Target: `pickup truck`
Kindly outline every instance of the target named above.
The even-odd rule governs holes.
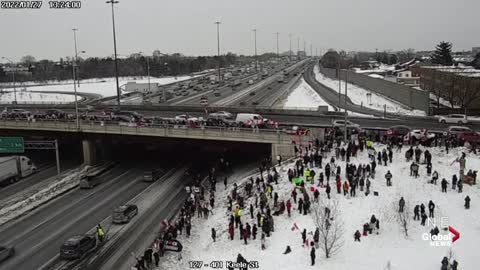
[[[107,162],[105,163],[100,165],[92,168],[88,171],[86,175],[83,175],[82,179],[80,181],[79,185],[81,189],[90,189],[101,183],[101,179],[97,177],[107,171],[114,166],[115,166],[115,162]]]

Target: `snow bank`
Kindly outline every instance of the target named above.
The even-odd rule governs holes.
[[[17,91],[17,102],[20,103],[69,103],[74,102],[76,96],[69,94],[63,94],[43,93],[33,92],[21,91]],[[1,93],[0,96],[0,103],[11,102],[15,100],[14,93],[10,91],[11,92]],[[78,98],[81,99],[81,97]]]
[[[60,180],[51,181],[49,184],[37,190],[28,193],[24,196],[16,196],[11,199],[1,203],[0,216],[0,225],[4,224],[9,221],[14,219],[35,208],[45,203],[59,195],[79,185],[81,175],[88,171],[89,166],[83,167],[85,168],[74,170]]]
[[[458,193],[449,186],[447,193],[441,193],[440,185],[428,184],[425,165],[420,166],[420,177],[416,179],[409,176],[409,163],[405,162],[404,155],[406,150],[405,146],[402,152],[394,152],[393,163],[388,166],[377,165],[376,176],[372,181],[371,193],[368,197],[357,189],[357,196],[353,197],[337,194],[334,180],[330,179],[332,199],[339,202],[345,229],[344,245],[339,253],[327,259],[319,248],[316,252],[316,267],[310,267],[309,247],[302,247],[301,230],[307,229],[307,239],[312,240],[315,227],[311,215],[300,215],[293,201],[292,218],[286,215],[274,216],[275,230],[266,242],[267,250],[261,250],[260,246],[259,233],[256,240],[249,240],[247,246],[239,237],[238,229],[235,229],[235,240],[229,240],[227,228],[228,218],[231,213],[226,211],[227,202],[226,198],[232,187],[230,180],[228,190],[224,190],[223,185],[217,184],[216,206],[208,220],[194,217],[192,224],[192,235],[189,239],[182,235],[178,239],[183,245],[182,260],[178,261],[176,253],[167,253],[161,260],[161,269],[190,269],[188,261],[201,261],[207,263],[215,261],[235,260],[239,252],[249,261],[259,261],[259,269],[265,270],[290,269],[408,269],[439,270],[441,258],[447,255],[450,247],[434,247],[429,240],[422,240],[422,234],[430,232],[431,226],[421,226],[418,221],[410,221],[409,236],[405,237],[395,217],[399,198],[403,196],[406,201],[406,209],[412,216],[414,205],[422,203],[427,205],[430,199],[436,204],[435,213],[438,223],[441,217],[447,217],[450,225],[459,231],[462,237],[450,246],[461,269],[477,269],[477,248],[480,232],[480,196],[479,187],[464,185],[464,193]],[[450,181],[453,174],[458,173],[458,164],[451,165],[453,160],[460,155],[463,148],[450,149],[449,154],[439,148],[429,148],[432,155],[433,170],[438,170],[440,179],[445,178]],[[278,185],[273,185],[274,190],[279,196],[279,201],[289,199],[293,186],[286,176],[287,167],[292,167],[291,162],[280,169],[281,178]],[[373,213],[380,221],[380,233],[361,237],[361,242],[354,242],[353,235],[356,230],[362,230],[362,225],[368,221]],[[480,167],[480,160],[477,155],[467,154],[467,170]],[[351,159],[351,164],[364,164],[369,161],[366,151]],[[251,225],[256,223],[256,218],[251,219],[248,209],[245,209],[242,221]],[[384,176],[388,169],[393,175],[392,186],[386,187]],[[472,203],[471,209],[465,210],[463,206],[465,195],[470,195]],[[217,230],[217,241],[213,242],[211,238],[211,227]],[[337,161],[342,170],[341,177],[344,181],[345,162]],[[320,198],[326,198],[325,188],[314,186],[320,189]],[[286,255],[282,254],[288,244],[293,251]],[[323,162],[330,160],[331,154],[326,154]],[[246,200],[247,206],[254,201],[252,197]],[[375,145],[380,152],[385,146]],[[313,168],[318,174],[323,169]],[[379,196],[373,196],[373,191],[379,192]],[[307,191],[313,186],[306,184]],[[248,180],[243,178],[239,183]],[[448,232],[441,231],[445,236]]]
[[[283,108],[286,109],[299,108],[297,107],[306,108],[318,108],[318,106],[328,106],[328,111],[332,111],[335,109],[331,106],[320,97],[317,92],[315,92],[305,80],[301,77],[300,83],[291,93],[287,98]]]
[[[358,105],[362,105],[367,108],[383,111],[384,109],[384,105],[386,105],[386,112],[407,115],[426,116],[426,112],[418,110],[413,110],[406,108],[402,105],[392,100],[360,87],[354,84],[348,83],[348,96],[353,103]],[[334,80],[327,77],[320,73],[318,66],[315,66],[314,71],[316,80],[322,84],[332,89],[337,92],[339,91],[338,86],[338,80]],[[342,81],[342,88],[341,93],[344,94],[344,81]],[[367,93],[371,95],[369,99]]]

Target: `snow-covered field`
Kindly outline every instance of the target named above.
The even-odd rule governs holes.
[[[361,105],[365,106],[365,107],[381,111],[385,110],[384,109],[384,105],[386,105],[386,111],[390,113],[395,113],[407,115],[426,116],[426,114],[424,111],[416,110],[411,110],[396,102],[392,100],[362,88],[354,84],[348,83],[348,96],[354,104]],[[318,66],[315,66],[314,70],[315,76],[317,81],[332,89],[337,92],[339,91],[338,86],[338,81],[329,78],[320,73]],[[342,80],[342,88],[341,93],[344,94],[344,83]],[[367,94],[371,95],[369,98]]]
[[[371,192],[368,197],[357,189],[357,196],[353,197],[337,194],[334,180],[330,179],[332,200],[326,200],[325,188],[317,186],[319,173],[323,169],[316,167],[315,185],[306,184],[306,189],[313,201],[312,189],[319,188],[321,201],[339,202],[341,212],[333,218],[343,220],[345,232],[342,239],[344,244],[340,251],[327,259],[321,249],[316,249],[316,262],[315,267],[310,266],[310,248],[302,245],[301,230],[307,229],[307,240],[312,241],[315,228],[313,214],[303,215],[299,213],[291,195],[294,185],[287,180],[286,172],[288,167],[293,167],[292,162],[280,168],[280,179],[278,185],[273,183],[273,191],[278,193],[279,201],[291,199],[293,205],[291,218],[285,212],[279,216],[274,216],[275,230],[266,241],[266,250],[261,250],[260,238],[261,228],[256,240],[249,239],[247,245],[242,241],[236,228],[233,242],[228,239],[228,219],[232,213],[227,211],[227,196],[232,189],[232,178],[229,182],[228,190],[224,190],[223,184],[217,184],[216,205],[208,220],[194,216],[192,223],[192,235],[189,239],[180,234],[179,241],[185,246],[182,255],[183,259],[179,261],[176,253],[167,252],[161,260],[161,269],[190,269],[189,261],[200,261],[207,263],[214,261],[223,261],[225,270],[225,260],[235,261],[239,252],[247,261],[258,261],[261,270],[293,269],[319,269],[334,270],[355,269],[359,270],[382,269],[407,270],[413,269],[432,270],[440,269],[442,258],[448,255],[450,248],[459,264],[459,269],[478,269],[477,248],[480,237],[480,195],[478,186],[464,185],[463,193],[459,193],[449,185],[447,193],[441,193],[440,180],[445,177],[450,183],[453,174],[458,173],[459,167],[458,163],[451,165],[453,160],[461,155],[463,148],[450,149],[449,155],[439,148],[429,148],[432,155],[433,170],[438,171],[440,178],[437,185],[429,184],[425,166],[421,164],[419,172],[420,177],[415,179],[409,175],[409,164],[405,160],[404,156],[407,146],[400,154],[394,150],[393,163],[387,167],[377,164],[376,178],[371,180]],[[399,198],[403,196],[406,201],[405,210],[413,217],[413,206],[423,203],[426,207],[430,199],[436,204],[435,215],[438,226],[440,227],[440,218],[460,232],[461,237],[449,247],[431,246],[431,240],[422,240],[422,234],[431,232],[431,225],[421,226],[419,221],[409,220],[408,238],[404,234],[396,218]],[[361,242],[354,242],[353,234],[357,230],[362,231],[363,224],[368,222],[373,213],[380,220],[379,233],[361,237]],[[480,157],[467,153],[466,169],[477,169],[480,165]],[[350,160],[354,164],[367,164],[369,160],[365,150]],[[256,224],[256,218],[251,219],[247,208],[241,218],[243,223]],[[392,186],[387,187],[384,176],[389,169],[393,175]],[[464,199],[466,195],[470,196],[472,204],[469,210],[464,209]],[[336,164],[342,168],[341,179],[345,180],[345,162],[337,161]],[[213,242],[211,238],[211,227],[217,230],[217,241]],[[283,254],[287,245],[291,247],[291,254]],[[246,206],[253,202],[254,198],[246,198]],[[385,146],[376,145],[376,150],[381,151]],[[328,154],[322,161],[330,160],[332,154]],[[440,235],[450,234],[440,228]],[[239,184],[248,179],[236,179]],[[269,199],[271,209],[274,200]],[[378,196],[374,196],[372,192],[378,192]]]
[[[104,97],[115,96],[116,94],[116,85],[115,78],[104,78],[100,79],[96,79],[80,80],[80,87],[77,87],[77,91],[81,92],[98,94]],[[49,91],[70,92],[74,92],[72,81],[59,82],[56,84],[51,85],[35,86],[29,86],[17,85],[17,89],[24,89],[27,91]],[[177,77],[165,77],[159,78],[151,77],[150,80],[151,83],[157,83],[161,85],[168,84],[185,80],[191,79],[191,76],[181,76]],[[119,82],[120,88],[128,82],[148,83],[148,77],[120,77]]]
[[[17,91],[17,102],[20,103],[70,103],[75,101],[75,95],[65,94],[41,93],[35,92]],[[0,103],[9,103],[15,100],[13,92],[5,92],[0,94]],[[81,99],[81,97],[78,98]]]
[[[318,95],[302,77],[300,83],[291,93],[287,98],[283,108],[285,109],[300,108],[318,108],[318,106],[327,106],[329,111],[333,111],[334,109]]]

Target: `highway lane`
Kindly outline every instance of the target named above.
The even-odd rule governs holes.
[[[0,188],[0,198],[5,198],[24,190],[30,186],[34,185],[42,181],[50,178],[57,175],[57,171],[56,164],[52,162],[48,162],[43,166],[39,166],[36,173],[7,186]],[[78,163],[71,161],[65,161],[61,163],[61,172],[64,172],[77,166]]]
[[[139,167],[126,167],[118,166],[101,176],[103,183],[90,190],[74,189],[55,200],[43,206],[17,221],[0,228],[0,243],[7,245],[14,245],[17,251],[16,255],[0,265],[0,269],[36,269],[58,253],[61,244],[72,235],[85,233],[106,217],[110,215],[113,208],[128,201],[150,184],[140,181],[144,170]],[[108,229],[109,225],[105,224],[104,227]]]

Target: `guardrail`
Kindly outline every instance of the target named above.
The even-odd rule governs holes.
[[[275,129],[257,129],[233,128],[204,126],[189,127],[188,125],[151,124],[143,126],[127,123],[122,123],[106,121],[81,121],[79,129],[74,121],[55,121],[37,120],[33,121],[19,120],[0,120],[0,129],[35,130],[55,131],[64,132],[78,132],[104,134],[132,135],[162,137],[183,138],[212,140],[235,141],[266,143],[291,143],[290,135],[285,130]]]

